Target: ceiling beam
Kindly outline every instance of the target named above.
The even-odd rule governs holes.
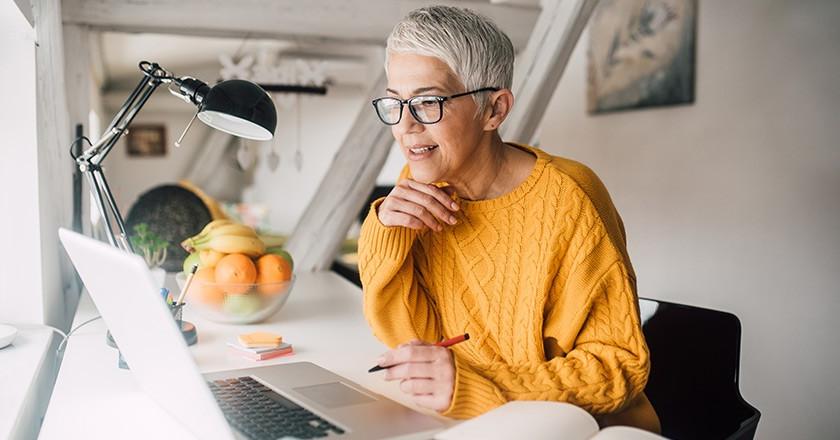
[[[14,0],[19,9],[31,26],[34,26],[34,19],[33,6],[30,0]]]
[[[540,12],[539,8],[490,3],[485,1],[423,0],[355,0],[351,1],[317,0],[137,0],[129,2],[122,0],[64,0],[62,9],[64,22],[90,26],[96,30],[128,32],[141,32],[219,37],[292,39],[300,41],[335,41],[382,45],[395,24],[411,10],[427,5],[440,4],[470,8],[491,18],[508,34],[517,50],[524,47]]]
[[[381,123],[370,107],[369,101],[360,102],[360,109],[351,128],[333,159],[313,198],[300,218],[286,244],[286,248],[295,258],[295,269],[303,272],[329,269],[349,228],[364,205],[387,158],[394,140],[389,127]],[[373,96],[386,88],[387,80],[383,70],[371,87],[368,96]]]
[[[514,76],[513,93],[516,98],[516,104],[500,129],[503,138],[510,141],[536,144],[537,131],[542,121],[549,103],[552,98],[573,51],[593,11],[598,4],[598,0],[546,0],[545,6],[526,48],[518,58]]]
[[[107,83],[110,79],[107,63],[106,63],[102,46],[102,32],[92,31],[88,28],[88,37],[89,53],[91,74],[95,85],[101,90],[107,87]]]

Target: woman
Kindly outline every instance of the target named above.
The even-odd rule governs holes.
[[[391,194],[374,202],[362,228],[359,249],[365,314],[376,336],[392,348],[377,361],[386,368],[385,380],[400,380],[400,387],[418,405],[455,418],[470,418],[511,400],[553,400],[573,403],[597,416],[602,425],[627,424],[658,432],[658,417],[642,392],[649,373],[649,355],[640,324],[633,270],[626,252],[623,225],[604,187],[591,170],[578,163],[550,155],[533,147],[502,142],[497,131],[515,103],[511,88],[514,53],[510,40],[489,20],[470,11],[448,7],[430,7],[413,11],[395,27],[387,42],[387,96],[372,101],[379,117],[391,130],[408,162]],[[472,339],[448,349],[432,345],[439,340],[468,332]]]

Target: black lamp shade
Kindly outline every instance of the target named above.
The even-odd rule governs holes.
[[[211,88],[201,102],[201,108],[197,117],[209,126],[227,133],[244,138],[263,141],[272,139],[276,126],[277,118],[275,105],[268,94],[256,84],[249,81],[234,79],[220,82]]]

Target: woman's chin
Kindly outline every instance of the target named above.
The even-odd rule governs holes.
[[[409,164],[409,168],[411,172],[412,179],[420,183],[428,184],[440,181],[439,174],[425,168],[427,167],[417,166],[412,166],[412,164]]]

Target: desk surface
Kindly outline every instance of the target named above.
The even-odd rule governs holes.
[[[196,324],[200,341],[191,350],[202,373],[300,361],[312,361],[373,391],[412,407],[396,384],[385,382],[380,374],[368,374],[367,370],[386,349],[372,334],[362,314],[362,296],[358,288],[332,272],[299,273],[290,297],[283,309],[264,323],[250,325],[225,325],[207,321],[185,309],[185,319]],[[80,329],[70,338],[41,431],[40,439],[78,438],[95,439],[132,438],[180,439],[193,437],[142,392],[128,371],[117,368],[117,351],[105,344],[106,325],[100,319]],[[280,334],[296,348],[293,356],[255,362],[230,353],[225,344],[241,333],[259,330],[272,331]],[[84,295],[75,318],[74,327],[98,314],[88,296]],[[170,276],[166,285],[174,284]]]
[[[18,439],[33,438],[37,432],[37,423],[45,407],[40,400],[48,398],[50,380],[46,378],[55,366],[56,360],[53,333],[48,327],[34,325],[16,325],[18,333],[12,344],[0,350],[0,439]]]

